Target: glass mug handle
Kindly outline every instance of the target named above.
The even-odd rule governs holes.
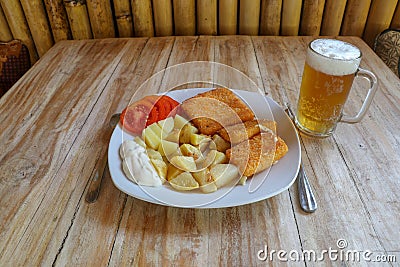
[[[359,111],[357,115],[353,116],[348,116],[344,114],[340,120],[340,122],[349,123],[356,123],[360,121],[365,115],[368,109],[377,90],[377,87],[378,81],[375,75],[371,71],[360,68],[359,68],[356,74],[356,77],[361,77],[365,78],[369,80],[370,86],[369,90],[360,110]]]

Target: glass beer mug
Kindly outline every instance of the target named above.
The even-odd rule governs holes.
[[[307,55],[302,80],[295,119],[296,126],[301,131],[309,135],[319,137],[326,137],[331,135],[335,129],[338,122],[355,123],[360,121],[365,114],[377,89],[377,77],[370,71],[359,68],[360,63],[362,56],[361,51],[354,45],[335,39],[316,39],[310,43],[307,50]],[[370,85],[368,93],[360,110],[356,116],[350,117],[343,114],[343,107],[347,99],[355,77],[362,76],[370,81]]]

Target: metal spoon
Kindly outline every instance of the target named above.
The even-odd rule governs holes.
[[[90,179],[90,183],[88,191],[85,198],[86,202],[90,203],[94,203],[98,198],[103,175],[105,168],[107,164],[107,153],[105,153],[105,154],[99,161],[97,168]],[[107,135],[111,135],[111,134],[113,130],[119,122],[120,117],[120,113],[116,114],[113,114],[111,118],[110,119],[109,124],[107,130]]]
[[[315,212],[317,208],[317,203],[309,181],[301,163],[300,166],[299,172],[297,177],[298,183],[298,187],[300,203],[302,210],[309,213]],[[285,107],[286,105],[285,111],[288,115],[291,120],[293,121],[294,119],[294,115],[289,105],[286,102]]]

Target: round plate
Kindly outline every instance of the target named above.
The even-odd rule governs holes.
[[[231,90],[249,105],[258,118],[265,119],[274,119],[277,123],[277,133],[286,143],[289,149],[286,155],[278,162],[268,169],[255,175],[247,181],[246,185],[239,185],[231,187],[221,188],[215,192],[207,194],[203,193],[199,190],[185,191],[176,191],[166,183],[162,186],[158,187],[154,187],[140,186],[127,179],[122,170],[122,161],[119,155],[119,148],[123,141],[127,139],[133,139],[133,137],[121,129],[119,124],[115,129],[109,142],[108,159],[109,169],[113,182],[118,189],[131,196],[145,201],[162,205],[187,208],[220,208],[237,206],[252,203],[266,199],[276,195],[289,188],[295,180],[299,169],[301,157],[301,152],[299,140],[296,130],[292,122],[281,107],[274,101],[270,98],[259,93],[237,90]],[[180,102],[197,94],[212,89],[202,88],[196,88],[182,90],[172,91],[166,94]]]

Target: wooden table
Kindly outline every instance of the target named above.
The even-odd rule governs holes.
[[[154,74],[176,64],[194,61],[213,61],[226,64],[240,70],[281,105],[287,100],[295,107],[304,63],[306,46],[312,37],[259,37],[239,36],[201,37],[180,37],[65,41],[57,43],[0,101],[1,142],[0,173],[0,264],[12,266],[43,265],[93,266],[150,265],[202,266],[215,265],[246,266],[284,264],[306,266],[319,264],[312,261],[292,262],[289,256],[313,250],[319,255],[325,250],[338,250],[338,242],[347,242],[346,250],[372,251],[371,259],[384,255],[389,261],[400,260],[400,104],[400,81],[360,38],[341,37],[361,48],[364,57],[361,66],[374,71],[379,78],[379,90],[363,122],[353,125],[340,124],[333,136],[325,139],[314,139],[301,135],[302,159],[319,204],[318,210],[312,214],[303,213],[299,205],[297,185],[267,200],[243,206],[218,209],[182,209],[151,204],[126,195],[114,187],[109,172],[105,172],[98,201],[92,204],[84,202],[90,178],[100,157],[106,153],[109,139],[105,129],[111,115],[122,110],[142,83]],[[180,81],[182,77],[212,81],[216,76],[228,86],[239,89],[246,86],[245,81],[233,79],[224,73],[210,72],[206,70],[186,68],[181,74],[164,72],[153,80],[146,93],[156,93]],[[346,110],[358,110],[366,93],[362,82],[358,82],[351,94]],[[290,260],[286,263],[279,260],[277,253],[265,261],[258,259],[267,245],[268,252],[283,250],[288,254],[279,256]],[[330,260],[326,253],[325,264],[340,265],[340,261]],[[354,261],[348,261],[348,265],[355,265]],[[369,264],[361,259],[363,265]]]

